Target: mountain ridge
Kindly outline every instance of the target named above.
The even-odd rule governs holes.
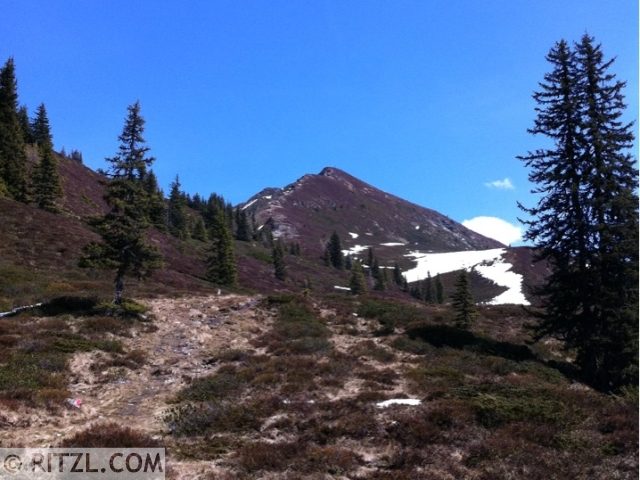
[[[408,201],[396,195],[385,192],[361,180],[338,168],[329,166],[324,168],[317,174],[307,174],[282,188],[270,188],[261,190],[239,206],[254,216],[259,227],[271,220],[274,236],[289,241],[301,241],[309,248],[318,250],[324,243],[312,240],[311,234],[319,234],[325,240],[335,229],[350,245],[349,236],[354,240],[362,236],[369,236],[378,243],[401,242],[426,251],[445,251],[505,248],[502,243],[479,234],[437,211]],[[325,216],[330,221],[320,222],[310,217]]]

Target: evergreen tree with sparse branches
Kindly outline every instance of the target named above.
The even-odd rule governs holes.
[[[605,60],[601,49],[588,34],[572,50],[565,41],[557,42],[546,57],[552,67],[534,96],[537,115],[530,133],[551,139],[552,146],[520,157],[531,170],[529,178],[537,187],[534,191],[541,198],[533,208],[520,207],[533,218],[524,222],[528,228],[525,238],[534,242],[539,252],[539,257],[550,265],[552,271],[539,291],[545,306],[536,337],[552,336],[563,340],[567,347],[577,352],[576,361],[587,381],[600,390],[614,390],[627,383],[637,384],[638,340],[638,176],[630,150],[633,145],[632,123],[623,123],[621,116],[625,108],[623,93],[625,84],[609,71],[614,60]]]
[[[181,185],[177,174],[175,180],[171,183],[167,209],[167,217],[168,229],[171,234],[181,239],[187,239],[189,235],[188,226],[188,220],[186,212],[186,199],[184,193],[180,190]]]
[[[433,285],[431,276],[429,271],[427,277],[423,282],[423,286],[422,287],[423,291],[422,295],[423,299],[426,303],[430,304],[434,303],[433,292]]]
[[[35,143],[38,150],[39,162],[34,170],[32,179],[33,189],[33,197],[36,204],[39,208],[53,212],[59,211],[59,201],[62,196],[62,190],[58,168],[58,163],[53,151],[53,146],[48,117],[46,111],[45,105],[43,103],[38,107],[36,116],[34,120],[32,130]]]
[[[344,269],[344,256],[342,250],[341,241],[339,235],[334,231],[329,240],[327,247],[327,251],[330,265],[337,269]]]
[[[146,204],[147,218],[152,226],[162,231],[166,231],[168,222],[167,217],[167,207],[165,202],[164,195],[158,184],[158,180],[153,170],[149,169],[143,179],[143,185],[146,195]]]
[[[18,103],[17,84],[15,74],[15,68],[13,59],[9,58],[0,70],[0,184],[0,190],[6,190],[13,199],[20,201],[27,201],[28,197],[26,156],[23,134],[18,113]]]
[[[236,284],[236,263],[234,253],[233,239],[229,225],[224,210],[218,209],[217,214],[213,215],[211,219],[212,223],[210,229],[210,247],[208,252],[206,261],[207,269],[207,279],[216,284],[221,285],[232,286]]]
[[[140,106],[138,102],[128,107],[128,113],[122,133],[119,137],[120,144],[118,154],[106,160],[111,164],[110,175],[111,179],[107,185],[105,199],[109,207],[109,212],[103,217],[93,222],[102,238],[102,242],[92,242],[85,247],[79,264],[83,267],[111,269],[116,270],[114,304],[121,304],[124,288],[124,277],[130,275],[141,279],[149,276],[153,271],[161,266],[161,256],[158,250],[145,242],[145,234],[149,225],[145,210],[146,195],[142,182],[147,167],[153,162],[153,158],[146,155],[149,150],[142,135],[144,131],[144,120],[140,114]]]
[[[197,240],[202,241],[207,241],[208,237],[206,228],[204,222],[203,218],[201,216],[197,216],[195,220],[194,225],[192,231],[192,237]]]
[[[366,284],[366,280],[362,266],[361,262],[355,258],[352,263],[351,273],[349,285],[351,290],[351,293],[355,295],[359,294],[363,294],[367,292]]]
[[[23,105],[18,110],[18,119],[20,126],[24,142],[28,144],[34,143],[33,136],[29,119],[28,111],[27,107]]]
[[[454,311],[456,326],[464,329],[468,329],[477,314],[474,300],[470,291],[467,274],[465,270],[462,270],[457,279],[455,285],[455,291],[452,297],[452,307]]]

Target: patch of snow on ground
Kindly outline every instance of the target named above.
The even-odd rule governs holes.
[[[421,404],[421,400],[417,399],[391,399],[376,403],[377,408],[384,408],[388,407],[392,405],[405,405],[416,406]]]
[[[490,279],[497,284],[509,288],[506,291],[486,303],[493,305],[506,304],[515,304],[530,305],[522,291],[523,276],[509,270],[513,267],[502,258],[491,265],[482,265],[476,266],[476,271],[486,278]]]
[[[491,250],[469,251],[463,251],[440,253],[426,253],[415,251],[408,254],[405,256],[415,258],[417,262],[416,267],[405,272],[404,275],[409,283],[425,279],[430,272],[432,276],[462,269],[469,269],[474,266],[486,261],[493,261],[499,258],[506,251],[503,249],[489,249]]]
[[[242,205],[241,210],[244,210],[252,205],[256,202],[258,201],[258,199],[254,199],[243,206]]]
[[[334,286],[334,289],[344,291],[351,291],[351,288],[347,287],[339,286]]]
[[[359,235],[356,233],[348,232],[348,233],[352,238],[353,239],[357,239]]]
[[[421,229],[420,228],[420,225],[416,225],[415,228],[417,230]]]
[[[463,269],[470,270],[473,266],[479,274],[501,286],[509,289],[488,302],[490,304],[504,304],[508,303],[529,305],[522,291],[522,275],[509,271],[513,266],[504,260],[505,249],[496,249],[439,253],[424,253],[416,251],[410,253],[405,256],[415,258],[417,266],[403,273],[408,282],[413,282],[425,279],[429,274],[433,276]]]
[[[369,236],[373,236],[373,233],[370,232],[366,232],[365,235]]]
[[[380,245],[382,246],[386,246],[390,247],[395,246],[404,246],[404,243],[396,242],[389,242],[385,243],[381,243]]]
[[[269,200],[272,199],[272,195],[267,195],[262,198]]]
[[[365,245],[355,245],[355,246],[347,250],[342,250],[343,255],[354,255],[366,250],[371,246]]]

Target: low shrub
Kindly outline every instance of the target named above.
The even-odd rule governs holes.
[[[260,471],[282,471],[292,464],[295,458],[302,454],[305,450],[305,445],[300,442],[277,442],[271,443],[263,441],[247,442],[239,448],[236,455],[236,462],[239,468],[248,473],[254,473]]]
[[[563,424],[569,420],[567,405],[551,391],[531,389],[504,384],[494,385],[463,387],[455,389],[455,394],[460,398],[467,399],[475,414],[476,420],[483,426],[487,428],[495,428],[510,422],[548,423]]]
[[[57,315],[74,313],[75,314],[92,314],[97,306],[100,302],[97,297],[62,296],[61,296],[53,299],[38,308],[42,316],[57,316]]]
[[[74,448],[147,448],[160,447],[161,443],[145,434],[128,427],[125,427],[113,422],[107,423],[97,423],[82,431],[62,441],[61,447]]]
[[[208,401],[221,399],[231,395],[237,394],[247,385],[240,376],[233,372],[218,372],[212,375],[195,379],[193,382],[178,393],[178,401]]]
[[[381,335],[386,335],[392,333],[396,327],[405,326],[425,319],[425,312],[414,306],[377,300],[370,299],[363,302],[358,309],[357,314],[362,317],[377,320],[381,325],[381,329],[377,333]]]
[[[436,347],[441,347],[445,346],[460,349],[468,349],[480,353],[499,356],[516,361],[533,360],[535,356],[528,346],[498,341],[489,338],[477,335],[470,331],[446,325],[428,325],[425,324],[409,328],[406,333],[412,339],[418,338],[425,341]]]

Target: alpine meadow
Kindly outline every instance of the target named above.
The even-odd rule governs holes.
[[[28,452],[92,452],[95,447],[128,456],[161,451],[163,460],[143,469],[87,468],[82,478],[149,478],[185,480],[284,479],[388,480],[637,479],[639,474],[639,334],[637,105],[638,93],[637,5],[571,0],[564,2],[399,2],[197,2],[63,3],[53,6],[29,0],[3,5],[7,26],[0,49],[0,448],[0,479],[29,464]]]

